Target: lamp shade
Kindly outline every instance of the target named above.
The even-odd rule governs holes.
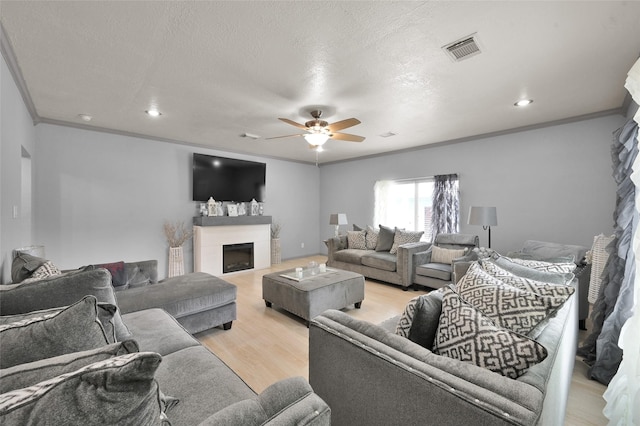
[[[489,207],[471,206],[469,212],[468,224],[472,225],[493,226],[497,226],[497,214],[496,207]]]
[[[330,216],[330,220],[329,224],[332,225],[347,225],[348,223],[346,214],[340,213],[338,214],[331,214]]]

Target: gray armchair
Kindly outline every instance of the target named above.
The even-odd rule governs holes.
[[[472,249],[479,246],[479,238],[477,235],[444,233],[437,235],[433,244],[428,250],[413,255],[413,265],[415,265],[411,275],[411,281],[413,285],[421,285],[435,289],[443,287],[455,281],[453,273],[455,262],[470,260],[474,255]],[[461,257],[456,258],[448,263],[444,263],[434,262],[432,255],[434,246],[445,249],[467,249],[467,252]]]

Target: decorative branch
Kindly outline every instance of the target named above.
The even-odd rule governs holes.
[[[271,225],[271,237],[272,239],[276,239],[279,238],[279,237],[282,227],[279,223],[275,222],[274,221]]]
[[[170,223],[172,222],[165,221],[164,226],[164,232],[168,243],[170,247],[181,247],[185,242],[191,238],[193,234],[192,230],[186,228],[184,222]]]

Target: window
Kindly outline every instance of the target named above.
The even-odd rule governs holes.
[[[401,228],[414,231],[424,231],[422,241],[432,241],[432,202],[434,183],[434,178],[421,178],[417,179],[394,181],[377,181],[374,188],[375,196],[375,212],[374,223]]]

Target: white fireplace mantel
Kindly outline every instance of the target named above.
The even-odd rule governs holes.
[[[194,272],[205,272],[217,276],[232,274],[223,274],[223,246],[232,244],[253,243],[254,247],[254,269],[262,269],[270,267],[271,262],[270,255],[270,228],[271,218],[267,216],[253,217],[261,219],[250,221],[246,220],[251,216],[243,216],[244,220],[221,220],[206,220],[215,218],[205,218],[198,220],[194,219],[194,234],[193,238],[194,250]],[[246,222],[259,222],[249,224]]]

